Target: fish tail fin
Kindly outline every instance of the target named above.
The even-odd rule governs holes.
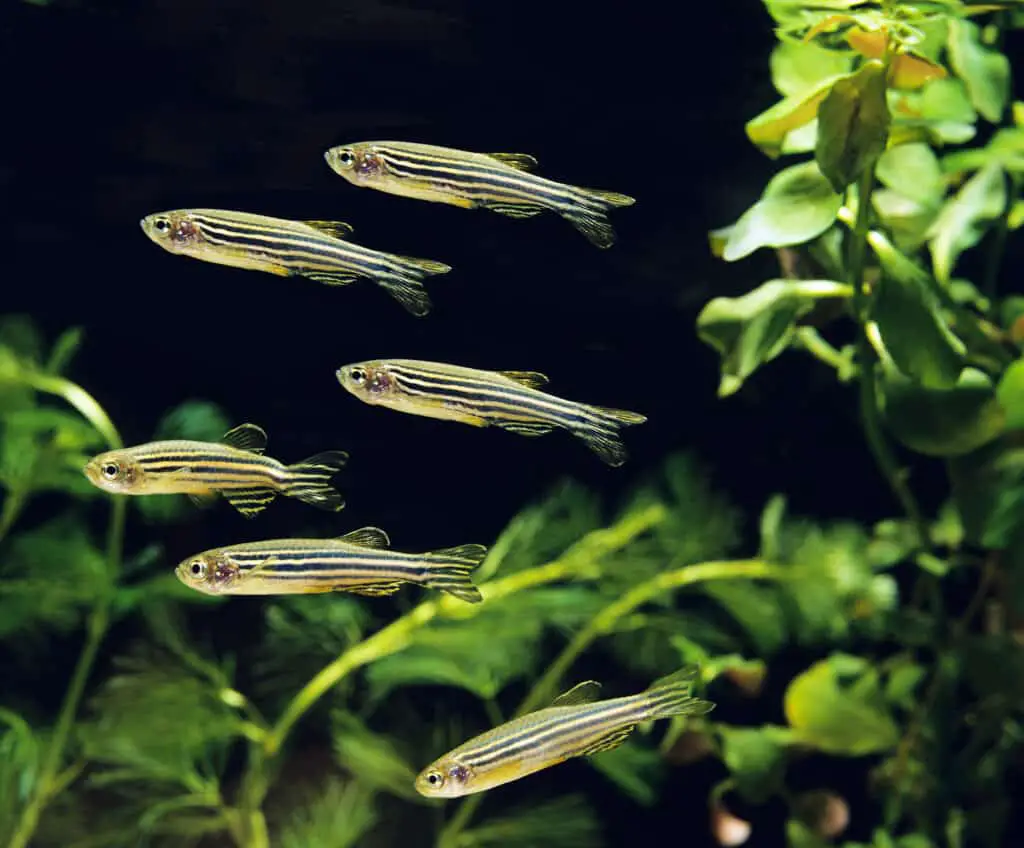
[[[432,305],[428,294],[422,282],[425,277],[447,273],[451,270],[451,266],[437,261],[406,256],[390,255],[396,266],[392,272],[378,278],[377,282],[389,292],[409,312],[417,317],[422,317],[429,313]]]
[[[621,439],[619,431],[622,427],[643,424],[647,417],[630,411],[604,407],[590,406],[593,417],[584,419],[574,430],[575,435],[585,442],[589,448],[607,464],[613,467],[618,467],[624,464],[628,458],[628,453]]]
[[[329,511],[338,511],[344,507],[345,502],[339,491],[329,481],[347,464],[348,454],[343,451],[326,451],[287,467],[288,477],[282,488],[283,494]]]
[[[616,242],[616,234],[607,217],[607,211],[612,208],[629,206],[635,203],[635,199],[626,195],[612,192],[576,187],[576,202],[559,210],[562,215],[593,244],[602,249],[611,247]]]
[[[692,687],[698,671],[696,667],[690,666],[655,681],[642,695],[647,701],[647,720],[653,720],[680,715],[701,716],[710,712],[716,705],[712,702],[691,696]]]
[[[428,562],[424,579],[425,585],[452,595],[467,602],[476,603],[482,601],[482,596],[478,588],[471,582],[470,575],[487,556],[487,547],[475,544],[469,544],[430,552]]]

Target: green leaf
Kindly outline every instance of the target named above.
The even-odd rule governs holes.
[[[487,819],[480,825],[462,834],[458,844],[482,848],[586,848],[598,848],[605,844],[600,823],[583,795],[568,795],[548,801],[515,808],[506,816]]]
[[[907,262],[906,273],[888,274],[882,278],[872,302],[872,315],[886,350],[900,372],[926,388],[946,389],[955,385],[964,366],[966,347],[948,328],[926,275],[915,273],[917,267]],[[889,262],[887,270],[895,270],[894,264]]]
[[[945,187],[941,166],[933,151],[928,145],[921,143],[909,143],[892,147],[883,153],[877,163],[876,174],[880,182],[897,193],[924,206],[938,206],[943,198]]]
[[[965,368],[955,385],[948,389],[927,388],[901,375],[892,368],[883,364],[880,386],[880,404],[883,417],[890,432],[907,447],[929,456],[954,457],[968,454],[1000,435],[1005,427],[1005,412],[997,399],[991,379],[977,368]]]
[[[762,247],[781,247],[804,243],[818,236],[832,225],[842,204],[842,196],[834,191],[828,180],[823,176],[815,162],[810,161],[784,169],[776,174],[768,184],[758,202],[743,214],[733,226],[723,250],[723,260],[731,262],[742,258]]]
[[[700,589],[722,607],[746,633],[757,652],[763,656],[769,656],[785,644],[788,634],[785,620],[778,612],[777,594],[774,588],[735,581],[724,583],[705,583]]]
[[[1018,359],[1009,366],[1000,378],[996,391],[996,396],[1006,416],[1005,425],[1007,429],[1016,430],[1024,429],[1024,359]]]
[[[643,806],[651,806],[657,802],[661,782],[664,777],[664,771],[662,758],[657,751],[630,741],[618,747],[587,758],[590,764],[617,785],[619,789],[637,803]]]
[[[772,80],[778,91],[784,96],[793,96],[818,89],[822,81],[831,77],[843,76],[849,73],[852,63],[852,57],[848,54],[826,49],[813,42],[784,41],[777,44],[771,53],[770,60]]]
[[[843,78],[843,75],[827,77],[812,88],[787,97],[749,121],[745,127],[748,138],[765,153],[773,159],[780,154],[788,136],[806,125],[816,118],[819,106],[825,98],[834,83]]]
[[[852,76],[837,81],[821,104],[818,113],[819,127],[815,156],[819,169],[827,178],[836,192],[840,192],[857,180],[863,171],[872,165],[885,149],[889,129],[890,119],[886,95],[886,78],[884,64],[876,61],[868,61]]]
[[[387,792],[409,801],[421,801],[422,797],[414,788],[416,773],[387,737],[374,733],[356,716],[346,711],[338,710],[332,713],[332,731],[335,755],[340,765],[357,779],[373,790]]]
[[[21,810],[33,794],[37,780],[41,757],[40,744],[31,726],[18,714],[0,707],[0,841],[7,842],[13,834],[12,830]]]
[[[987,165],[976,173],[944,206],[928,234],[936,279],[945,285],[949,284],[952,273],[960,254],[979,243],[989,225],[1002,214],[1006,203],[1006,190],[1005,177],[1002,169],[994,165]]]
[[[784,696],[785,713],[797,741],[813,746],[826,753],[850,756],[860,756],[885,751],[894,747],[900,738],[900,729],[882,708],[862,694],[854,696],[850,686],[842,685],[840,672],[831,660],[823,660],[816,663],[792,680]]]
[[[793,733],[789,728],[767,725],[757,728],[733,727],[718,725],[716,729],[721,739],[723,760],[730,772],[738,790],[750,803],[761,804],[782,788],[786,763],[786,748],[793,742]]]
[[[329,777],[320,796],[309,806],[295,813],[274,842],[282,848],[356,848],[365,844],[365,839],[378,820],[374,805],[374,791],[359,781],[342,781],[335,777]]]
[[[776,279],[764,283],[753,291],[739,298],[713,298],[701,311],[697,319],[697,332],[702,341],[716,349],[722,358],[722,376],[718,394],[721,398],[735,393],[757,368],[778,356],[789,345],[797,319],[811,311],[817,302],[825,299],[850,297],[850,287],[830,280],[795,280]]]
[[[1011,71],[1009,59],[997,50],[985,47],[981,42],[981,28],[973,22],[956,18],[949,20],[949,37],[948,46],[951,65],[956,74],[964,81],[974,106],[982,116],[992,123],[999,123],[1009,100]]]
[[[83,332],[81,328],[74,327],[67,330],[57,339],[52,348],[46,364],[46,371],[51,374],[60,375],[65,371],[83,341]]]
[[[817,834],[803,822],[796,818],[792,818],[786,821],[786,842],[787,848],[830,848],[831,843]],[[844,848],[849,848],[849,842]]]

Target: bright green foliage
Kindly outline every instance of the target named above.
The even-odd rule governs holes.
[[[330,778],[320,794],[307,809],[299,811],[280,835],[278,844],[284,848],[357,848],[379,819],[373,807],[373,792],[359,782],[344,782],[336,778]]]

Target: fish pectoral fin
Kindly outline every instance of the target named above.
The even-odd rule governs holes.
[[[351,544],[369,548],[376,548],[381,549],[390,547],[390,539],[384,530],[371,526],[358,529],[338,537],[338,540]]]
[[[277,494],[273,489],[262,487],[253,487],[253,488],[222,490],[221,495],[244,516],[248,518],[252,518],[267,507]]]
[[[396,581],[392,582],[386,582],[356,586],[349,586],[337,587],[338,589],[359,595],[374,597],[388,596],[398,591],[403,585],[401,581]]]
[[[208,507],[217,500],[217,494],[213,490],[200,493],[188,493],[187,496],[193,504],[200,508],[204,508]]]
[[[350,285],[358,280],[359,276],[350,272],[303,271],[298,274],[309,279],[326,285],[339,286]]]
[[[529,388],[539,388],[546,385],[550,382],[548,377],[540,372],[526,371],[500,371],[499,373],[503,376]]]
[[[562,707],[582,705],[595,702],[600,695],[601,684],[596,681],[591,680],[581,682],[557,697],[551,702],[551,707]]]
[[[492,424],[503,429],[520,435],[533,437],[540,436],[547,434],[554,430],[555,426],[550,424],[537,422],[527,422],[508,420],[491,420]]]
[[[354,227],[347,223],[338,221],[324,220],[306,220],[301,222],[323,234],[341,240],[346,240],[354,234]]]
[[[511,218],[516,218],[521,219],[533,217],[545,211],[543,206],[531,204],[515,204],[495,202],[487,202],[480,205],[485,208]]]
[[[589,756],[614,749],[622,745],[634,730],[635,725],[629,725],[617,729],[601,737],[579,752],[579,756]]]
[[[485,155],[517,170],[524,171],[532,171],[539,165],[538,160],[532,155],[520,153],[487,153]]]
[[[228,446],[262,455],[266,448],[268,439],[266,432],[256,424],[244,423],[226,432],[220,442]]]

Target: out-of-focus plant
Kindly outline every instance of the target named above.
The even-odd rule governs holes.
[[[794,845],[815,845],[841,831],[824,826],[826,807],[837,822],[839,798],[808,805],[786,788],[784,763],[808,745],[835,756],[881,755],[865,777],[883,806],[872,845],[1000,844],[1010,802],[1003,783],[1019,752],[1021,655],[1012,631],[1022,615],[1024,560],[1024,302],[1002,262],[1007,241],[1024,223],[1024,103],[1012,100],[1010,59],[1000,49],[1008,32],[1024,27],[1024,3],[764,0],[780,40],[771,54],[770,76],[782,99],[746,124],[748,138],[770,158],[798,158],[773,176],[759,200],[731,226],[710,233],[712,250],[731,263],[764,248],[776,249],[782,273],[739,297],[715,297],[699,314],[696,331],[721,354],[720,397],[733,395],[765,365],[788,350],[804,350],[834,370],[840,382],[856,384],[865,439],[905,516],[879,525],[874,542],[861,541],[880,565],[916,564],[917,578],[909,600],[874,638],[880,644],[870,657],[839,654],[812,666],[789,684],[784,707],[790,728],[714,730],[734,777],[728,786],[755,803],[777,796],[790,803],[789,841]],[[935,522],[929,522],[904,462],[928,460],[946,464],[950,499]],[[876,597],[893,605],[896,585],[879,582]],[[821,608],[808,599],[802,609],[816,619]],[[711,815],[722,821],[724,807],[716,796]],[[829,633],[826,611],[818,635]],[[835,726],[836,711],[849,719]]]

